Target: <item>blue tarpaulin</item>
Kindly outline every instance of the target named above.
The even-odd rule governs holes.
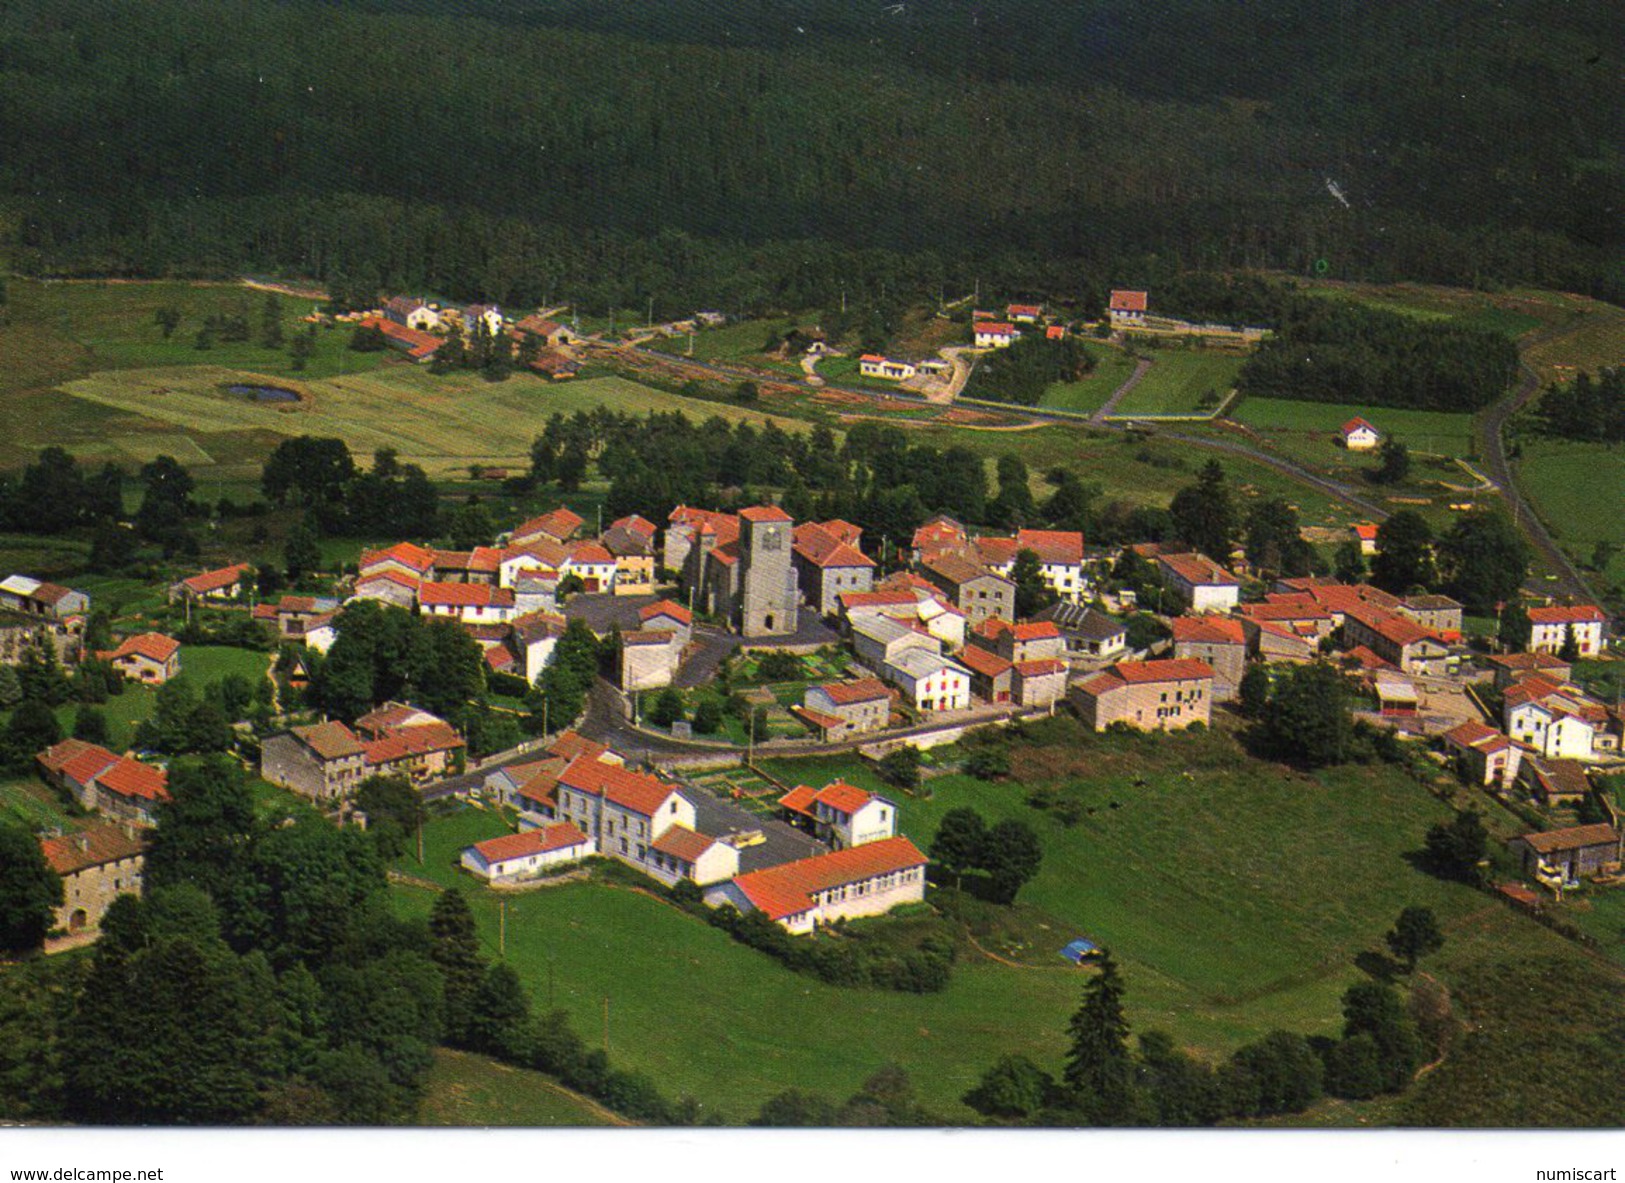
[[[1078,939],[1071,942],[1059,952],[1062,957],[1076,964],[1080,964],[1087,959],[1099,953],[1099,948],[1093,942],[1083,939]]]

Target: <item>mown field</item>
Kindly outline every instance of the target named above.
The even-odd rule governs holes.
[[[1522,455],[1514,462],[1520,487],[1536,507],[1553,536],[1579,562],[1588,564],[1597,541],[1610,541],[1620,546],[1622,552],[1612,557],[1604,582],[1625,581],[1625,528],[1620,509],[1625,506],[1625,447],[1530,436],[1521,441]]]
[[[1236,377],[1245,359],[1243,355],[1208,350],[1180,349],[1162,349],[1149,352],[1153,363],[1149,370],[1116,408],[1117,415],[1197,414],[1218,404],[1212,402],[1206,409],[1200,404],[1210,391],[1221,401],[1235,385]]]
[[[555,384],[523,373],[495,385],[470,372],[435,376],[422,367],[399,366],[373,373],[299,383],[312,397],[304,404],[263,404],[227,392],[223,387],[246,379],[242,372],[210,366],[102,372],[64,384],[62,391],[77,400],[173,425],[166,447],[178,436],[190,437],[205,454],[217,440],[269,435],[265,453],[277,438],[306,434],[341,437],[355,454],[366,457],[379,448],[394,447],[403,462],[420,464],[432,475],[462,475],[474,463],[524,468],[530,444],[552,414],[604,408],[633,413],[681,411],[700,420],[717,414],[731,421],[766,422],[774,417],[716,403],[701,403],[613,376]],[[226,456],[209,455],[209,462],[228,464],[240,457],[234,452]],[[775,420],[788,431],[803,427],[792,420]],[[123,447],[122,437],[114,437],[110,446]],[[256,467],[264,452],[249,460]]]
[[[834,987],[789,972],[647,894],[601,884],[578,884],[508,897],[505,950],[539,1006],[552,994],[589,1040],[601,1040],[604,999],[609,998],[611,1055],[617,1063],[648,1072],[673,1094],[689,1092],[736,1122],[748,1118],[764,1097],[792,1085],[843,1097],[879,1064],[893,1060],[909,1070],[926,1103],[964,1121],[958,1098],[997,1055],[1017,1051],[1056,1069],[1082,978],[1057,956],[1064,942],[1081,935],[1109,944],[1125,966],[1130,1017],[1137,1029],[1168,1029],[1182,1045],[1213,1059],[1273,1029],[1335,1034],[1342,991],[1360,976],[1354,957],[1381,947],[1381,936],[1402,907],[1416,902],[1436,909],[1450,942],[1429,966],[1442,975],[1507,956],[1569,954],[1563,941],[1479,893],[1427,877],[1407,858],[1447,808],[1404,774],[1388,768],[1336,770],[1311,777],[1242,759],[1225,736],[1084,738],[1064,719],[1038,744],[1017,750],[1016,782],[989,785],[957,774],[933,778],[931,800],[901,799],[903,830],[926,846],[943,811],[972,804],[991,820],[1018,816],[1036,827],[1045,846],[1045,867],[1025,891],[999,953],[1014,965],[965,955],[946,993],[922,997]],[[505,830],[497,814],[471,808],[430,824],[426,867],[406,859],[401,869],[468,892],[487,951],[497,954],[499,904],[452,865],[461,845]],[[775,761],[769,769],[785,781],[820,784],[836,776],[879,787],[860,760]],[[1093,810],[1069,827],[1025,802],[1029,791],[1045,785]],[[427,912],[432,892],[397,884],[399,905],[414,915]]]

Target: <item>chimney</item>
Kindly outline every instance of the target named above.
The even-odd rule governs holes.
[[[88,852],[89,844],[87,835],[79,833],[74,836],[74,844],[79,851],[84,852]]]

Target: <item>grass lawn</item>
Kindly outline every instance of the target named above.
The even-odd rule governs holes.
[[[538,1073],[512,1067],[477,1055],[442,1047],[437,1048],[418,1113],[417,1123],[426,1126],[593,1127],[630,1124]]]
[[[872,390],[888,393],[897,393],[902,389],[899,382],[865,376],[861,372],[858,356],[825,357],[816,366],[818,374],[831,384]],[[905,391],[902,397],[909,397]]]
[[[1237,354],[1206,350],[1180,349],[1159,349],[1151,352],[1152,364],[1150,370],[1117,407],[1119,415],[1194,414],[1217,407],[1216,401],[1205,408],[1199,405],[1206,392],[1213,391],[1221,401],[1235,384],[1236,377],[1245,359]]]
[[[762,347],[770,340],[782,339],[783,335],[801,324],[795,317],[739,321],[714,329],[700,331],[694,334],[693,358],[699,361],[734,362],[756,362],[762,359]],[[663,348],[687,354],[689,337],[672,338]]]
[[[1604,582],[1610,583],[1625,580],[1625,522],[1621,521],[1620,507],[1625,505],[1625,447],[1533,437],[1522,441],[1522,456],[1516,461],[1518,482],[1560,544],[1582,563],[1589,562],[1596,542],[1606,540],[1621,545],[1621,552],[1612,558]]]
[[[1089,351],[1097,360],[1096,368],[1081,381],[1055,384],[1048,388],[1039,403],[1039,407],[1088,413],[1098,410],[1115,390],[1133,373],[1135,362],[1123,350],[1098,342],[1090,342]]]
[[[1367,467],[1375,464],[1375,453],[1350,452],[1339,443],[1338,431],[1342,424],[1355,417],[1365,417],[1387,435],[1403,442],[1411,451],[1466,457],[1472,451],[1472,416],[1466,413],[1404,410],[1294,400],[1248,397],[1229,416],[1262,434],[1270,442],[1295,443],[1305,458],[1322,465],[1338,463]]]
[[[200,688],[213,684],[229,674],[241,674],[255,684],[264,677],[275,654],[228,646],[184,645],[180,655],[183,675]]]

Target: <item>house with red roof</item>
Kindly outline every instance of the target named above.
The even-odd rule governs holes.
[[[612,524],[597,541],[614,559],[613,590],[616,595],[645,595],[653,593],[656,587],[656,567],[655,527],[635,515]],[[637,527],[627,523],[640,523]]]
[[[1248,654],[1248,640],[1241,619],[1206,615],[1177,617],[1171,623],[1173,642],[1173,654],[1176,659],[1190,658],[1204,662],[1214,670],[1213,696],[1216,702],[1231,702],[1237,697]]]
[[[514,883],[541,877],[559,867],[581,861],[595,853],[594,841],[570,822],[554,822],[473,844],[462,851],[461,864],[468,871],[492,884]]]
[[[426,333],[443,327],[438,308],[420,298],[403,296],[397,296],[388,300],[383,307],[384,316],[394,324]]]
[[[963,553],[969,546],[969,535],[964,526],[950,517],[938,513],[916,529],[913,535],[911,561],[918,564],[944,553]]]
[[[1352,524],[1349,528],[1351,539],[1359,545],[1360,553],[1364,556],[1371,556],[1377,554],[1377,542],[1378,524],[1365,522]]]
[[[1343,424],[1339,430],[1339,437],[1344,447],[1351,451],[1360,451],[1373,449],[1381,442],[1382,436],[1376,427],[1362,417],[1356,417]]]
[[[362,580],[388,573],[408,578],[416,583],[433,578],[435,573],[435,551],[409,542],[400,542],[380,550],[366,550],[361,553],[358,568],[359,576]]]
[[[1513,740],[1548,758],[1593,761],[1598,751],[1618,751],[1621,737],[1621,716],[1577,686],[1556,683],[1540,676],[1529,676],[1511,685],[1503,693],[1503,728]]]
[[[1048,657],[1016,661],[1012,667],[1012,695],[1015,702],[1023,708],[1051,707],[1064,698],[1067,686],[1068,666],[1066,661],[1060,658]]]
[[[1602,652],[1606,614],[1594,604],[1556,605],[1528,609],[1532,633],[1526,647],[1529,652],[1555,654],[1561,651],[1572,635],[1579,657],[1595,657]]]
[[[1625,855],[1621,830],[1606,822],[1525,834],[1508,841],[1508,849],[1518,858],[1524,873],[1554,887],[1576,886],[1580,878],[1617,870]]]
[[[896,381],[901,381],[914,376],[918,369],[914,364],[877,354],[862,354],[859,359],[860,375],[867,377],[873,377]]]
[[[991,616],[970,631],[968,648],[985,648],[1012,663],[1039,659],[1062,658],[1066,656],[1066,639],[1059,626],[1053,621],[1036,621],[1017,624]]]
[[[574,343],[577,339],[573,330],[563,323],[551,320],[538,314],[532,314],[518,321],[514,327],[521,333],[533,337],[550,348],[556,348]]]
[[[582,517],[566,507],[561,506],[526,521],[512,531],[508,541],[511,546],[523,546],[533,541],[544,540],[559,544],[569,541],[584,524]]]
[[[78,830],[41,840],[41,850],[48,864],[62,880],[64,899],[56,908],[54,928],[71,936],[98,933],[100,922],[115,899],[122,895],[141,895],[147,838],[131,827],[98,822]]]
[[[214,604],[235,602],[240,597],[244,580],[254,574],[254,569],[250,564],[241,563],[197,574],[170,585],[168,597],[171,603],[186,600],[197,603]]]
[[[397,323],[393,320],[375,316],[363,316],[359,322],[359,327],[380,333],[390,347],[401,351],[413,362],[422,363],[432,360],[444,340],[432,333]]]
[[[840,597],[845,593],[863,593],[871,590],[876,562],[857,547],[862,531],[846,522],[824,523],[809,522],[796,527],[793,532],[793,561],[802,595],[806,603],[824,617],[835,616],[840,608]]]
[[[453,619],[469,624],[506,623],[516,616],[514,590],[488,584],[457,582],[424,582],[418,590],[418,610],[421,615]]]
[[[1148,306],[1148,292],[1133,290],[1112,290],[1109,295],[1108,316],[1111,327],[1115,330],[1138,328],[1144,327]]]
[[[1121,662],[1073,686],[1068,699],[1086,726],[1100,732],[1117,723],[1139,730],[1177,730],[1198,723],[1207,725],[1210,721],[1214,672],[1205,662],[1193,659],[1173,659],[1138,662]]]
[[[581,580],[583,592],[595,593],[613,590],[619,566],[617,558],[598,542],[591,540],[583,540],[566,544],[566,559],[560,570],[560,574],[565,577],[574,576]]]
[[[159,633],[149,632],[126,637],[115,649],[97,654],[99,658],[109,662],[125,679],[148,685],[161,685],[181,672],[180,643],[172,638]]]
[[[571,822],[595,841],[599,853],[626,863],[668,885],[685,878],[704,886],[738,874],[738,850],[728,843],[697,833],[695,804],[675,786],[651,774],[638,772],[587,754],[573,760],[559,776],[554,791],[558,818]]]
[[[619,678],[622,689],[630,692],[657,689],[671,685],[676,677],[686,645],[683,633],[671,628],[647,627],[621,634]]]
[[[101,813],[115,820],[143,826],[156,824],[156,807],[169,800],[166,771],[125,756],[116,755],[101,746],[70,739],[62,741],[35,757],[44,779],[72,795],[84,809]]]
[[[261,743],[260,774],[266,781],[294,790],[321,804],[349,797],[363,780],[374,775],[400,775],[417,785],[453,772],[461,765],[465,742],[448,723],[425,711],[398,703],[391,703],[358,719],[355,730],[339,720],[292,728]]]
[[[1036,323],[1043,318],[1044,309],[1042,304],[1017,304],[1013,303],[1008,305],[1005,314],[1008,321],[1018,324],[1031,324]]]
[[[883,914],[902,904],[924,900],[926,857],[905,837],[897,836],[737,876],[706,891],[705,901],[713,907],[729,905],[744,913],[758,910],[793,934],[805,934],[836,920]]]
[[[780,799],[779,805],[788,820],[838,850],[894,837],[897,807],[887,799],[837,779],[820,789],[801,784]]]
[[[1009,579],[957,554],[945,553],[928,559],[921,564],[920,574],[940,591],[948,602],[964,614],[969,626],[973,627],[989,617],[998,617],[1008,621],[1015,620],[1015,585]]]
[[[825,741],[848,738],[853,735],[883,730],[888,724],[893,694],[882,682],[873,677],[847,682],[808,686],[797,714],[817,730]]]
[[[1020,330],[1010,323],[994,321],[976,321],[973,325],[974,344],[976,348],[1006,348],[1013,344],[1021,335]]]
[[[1522,750],[1505,735],[1475,720],[1469,720],[1446,732],[1441,737],[1446,754],[1452,757],[1461,775],[1468,783],[1495,788],[1508,788],[1514,783],[1520,767]]]
[[[1165,585],[1193,613],[1229,613],[1239,604],[1240,581],[1236,576],[1208,557],[1199,553],[1158,554],[1155,559]]]
[[[1367,647],[1384,661],[1407,674],[1442,675],[1447,671],[1449,650],[1441,635],[1403,615],[1388,612],[1365,603],[1351,603],[1344,610],[1344,637],[1350,647]]]

